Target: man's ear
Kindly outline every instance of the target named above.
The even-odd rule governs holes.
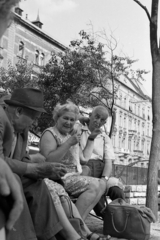
[[[20,115],[22,115],[23,111],[23,108],[22,107],[18,107],[15,109],[15,113],[18,118]]]

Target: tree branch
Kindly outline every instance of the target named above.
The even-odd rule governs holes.
[[[132,0],[135,2],[142,8],[143,8],[146,13],[149,20],[151,23],[151,17],[149,13],[147,8],[141,3],[137,0]]]

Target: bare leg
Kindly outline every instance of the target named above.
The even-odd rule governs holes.
[[[67,201],[66,197],[61,196],[63,197],[61,197],[61,202],[65,212],[68,218],[69,217],[72,215],[73,215],[73,217],[81,219],[81,220],[83,223],[83,224],[81,228],[83,235],[84,236],[86,237],[87,236],[90,234],[91,234],[91,232],[87,226],[84,222],[77,208],[73,202],[69,199],[69,196]]]
[[[84,236],[87,238],[89,236],[91,236],[91,240],[99,238],[99,235],[95,233],[92,233],[87,226],[81,217],[78,211],[78,210],[73,202],[71,201],[72,210],[73,214],[74,217],[77,218],[81,219],[82,223],[83,221],[83,226],[81,228],[83,235]],[[65,201],[66,200],[61,198],[62,200],[62,206],[63,206],[67,216],[68,216],[72,215],[70,214],[70,210]],[[103,240],[105,240],[108,238],[103,236],[102,235],[101,240],[105,239]]]
[[[105,181],[101,180],[97,178],[90,178],[90,183],[87,190],[80,195],[77,200],[76,205],[77,208],[83,220],[85,220],[87,216],[89,213],[98,202],[103,194],[106,188],[106,184]]]
[[[63,205],[56,205],[56,211],[59,218],[61,224],[63,228],[63,230],[59,233],[67,240],[75,240],[80,238],[80,236],[75,230],[70,223],[62,206]]]

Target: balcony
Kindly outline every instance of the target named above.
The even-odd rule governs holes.
[[[142,157],[143,153],[143,151],[141,150],[133,150],[133,151],[137,157]]]
[[[135,130],[128,130],[128,134],[131,136],[133,136],[138,132]]]

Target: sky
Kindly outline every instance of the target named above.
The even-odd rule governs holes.
[[[105,30],[109,37],[111,33],[115,37],[118,43],[117,49],[117,53],[124,54],[130,58],[138,60],[133,66],[134,69],[144,69],[150,72],[145,77],[145,81],[143,84],[147,92],[151,97],[152,81],[152,66],[150,50],[149,29],[149,23],[148,18],[144,10],[136,3],[132,0],[21,0],[20,6],[24,10],[23,14],[24,18],[28,13],[28,20],[34,21],[37,17],[38,12],[42,23],[45,25],[41,28],[55,39],[68,46],[71,40],[78,38],[78,33],[82,30],[88,31],[90,28],[89,24],[91,23],[95,32]],[[151,0],[140,0],[141,3],[146,6],[150,14],[151,4]]]

